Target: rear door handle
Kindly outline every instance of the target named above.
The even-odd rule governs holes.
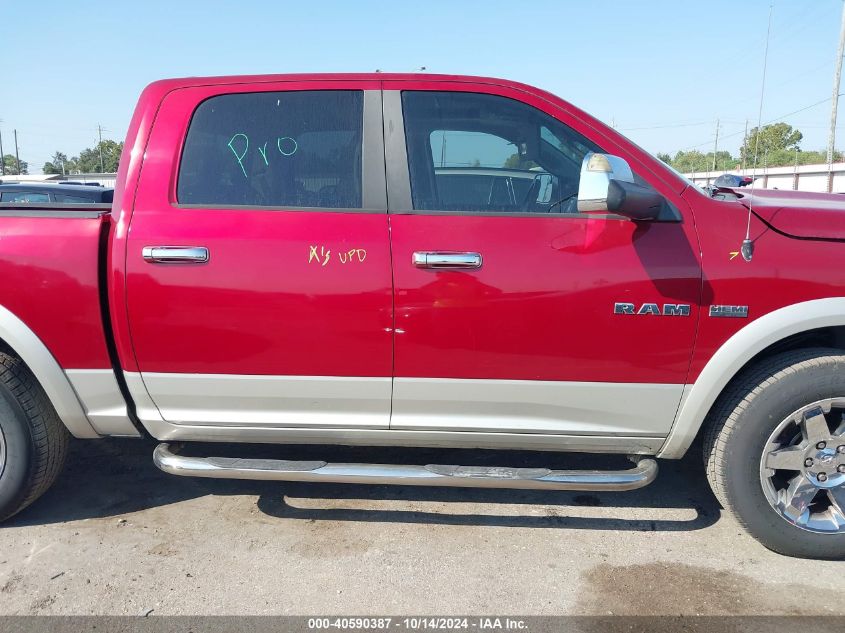
[[[145,261],[152,263],[205,263],[209,261],[209,250],[205,247],[179,246],[147,246],[142,248],[142,254]]]
[[[482,263],[482,257],[480,253],[474,252],[458,252],[418,251],[413,253],[412,260],[414,266],[418,268],[450,270],[453,269],[477,269],[481,267]]]

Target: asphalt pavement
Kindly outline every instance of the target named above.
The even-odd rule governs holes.
[[[384,614],[388,615],[695,614],[845,614],[845,592],[840,591],[843,563],[791,559],[765,550],[723,512],[707,487],[699,457],[695,452],[680,462],[663,462],[656,482],[647,488],[627,493],[582,493],[229,481],[175,477],[158,471],[150,460],[154,442],[139,440],[75,441],[66,469],[57,484],[34,505],[0,527],[0,614],[190,614]],[[566,467],[585,463],[585,457],[560,454],[463,452],[434,450],[301,447],[292,446],[248,449],[285,458],[424,463],[477,463]]]

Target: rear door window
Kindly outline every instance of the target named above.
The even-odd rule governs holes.
[[[194,113],[186,138],[178,175],[177,198],[179,203],[214,206],[235,206],[240,205],[301,208],[361,208],[362,180],[363,91],[292,91],[279,92],[231,94],[213,97],[201,103]]]

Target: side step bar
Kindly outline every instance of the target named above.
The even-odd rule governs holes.
[[[247,459],[223,457],[193,457],[179,455],[179,446],[162,443],[154,449],[153,460],[158,468],[169,474],[212,478],[397,485],[592,491],[625,491],[644,487],[655,479],[658,469],[656,460],[650,457],[630,456],[636,467],[627,470],[609,471],[583,470],[552,470],[541,468],[524,468],[442,465],[403,465],[381,464],[329,463],[319,461],[296,461],[269,459]]]

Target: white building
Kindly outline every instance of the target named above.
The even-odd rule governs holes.
[[[754,177],[754,187],[774,189],[796,190],[814,192],[824,192],[845,193],[845,163],[834,163],[828,168],[828,164],[779,167],[759,167],[755,169],[739,169],[689,173],[685,175],[697,184],[704,185],[711,184],[720,174],[727,173]]]
[[[0,183],[39,183],[94,182],[104,187],[113,188],[115,185],[116,177],[116,173],[88,173],[86,174],[72,174],[64,176],[60,174],[15,175],[10,175],[0,176]]]

